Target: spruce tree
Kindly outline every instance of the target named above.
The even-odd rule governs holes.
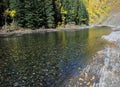
[[[58,24],[62,22],[61,14],[60,10],[61,12],[60,5],[61,4],[60,0],[52,0],[53,6],[54,15],[54,19],[55,27],[57,27],[57,25],[60,25]]]
[[[76,6],[76,12],[75,23],[78,25],[84,24],[88,25],[89,23],[89,16],[85,6],[83,2],[83,0],[76,0],[76,4],[77,8]]]
[[[49,28],[56,27],[59,22],[69,23],[70,22],[76,22],[74,23],[79,24],[83,23],[88,24],[89,19],[87,11],[84,5],[81,1],[82,0],[74,0],[76,1],[72,0],[70,1],[68,0],[11,0],[10,3],[10,9],[15,9],[17,13],[16,18],[16,20],[19,26],[23,27],[32,28],[39,28],[45,26],[43,27]],[[63,19],[64,17],[64,21]],[[64,12],[61,12],[62,11]]]
[[[55,15],[53,8],[53,1],[51,0],[44,0],[45,5],[44,9],[45,7],[45,15],[46,17],[45,22],[46,20],[45,27],[51,28],[49,27],[55,27],[55,21],[54,23],[55,18],[54,20],[54,13]]]
[[[45,20],[44,13],[44,7],[43,9],[44,4],[43,0],[35,0],[34,3],[35,8],[33,12],[34,14],[34,21],[33,19],[34,26],[35,28],[39,28],[43,26],[44,26],[44,18]]]
[[[25,17],[25,0],[17,0],[17,2],[15,8],[15,9],[17,13],[16,18],[18,25],[18,26],[25,27],[25,22],[26,24]]]
[[[65,8],[63,9],[67,11],[67,14],[65,15],[66,19],[65,18],[66,23],[73,22],[77,23],[76,24],[76,25],[87,24],[88,26],[89,22],[89,16],[85,6],[83,2],[81,1],[83,0],[69,0],[71,1],[67,0],[61,0],[62,7]]]
[[[5,17],[4,13],[6,9],[9,9],[10,4],[10,0],[0,0],[0,19],[1,23],[0,21],[0,27],[2,27],[6,22],[9,23],[10,19],[10,17],[9,16]]]
[[[5,9],[5,6],[3,0],[0,0],[0,19],[1,23],[0,21],[0,26],[1,28],[4,24],[4,18],[3,14]]]

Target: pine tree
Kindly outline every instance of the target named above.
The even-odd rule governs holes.
[[[0,19],[1,23],[0,21],[0,27],[2,27],[5,23],[6,25],[8,21],[9,24],[9,20],[11,18],[7,15],[6,17],[5,14],[4,14],[6,9],[9,9],[10,1],[8,0],[0,0]]]
[[[44,26],[44,18],[45,20],[44,13],[44,7],[43,9],[44,4],[43,0],[35,0],[34,3],[35,8],[33,12],[34,14],[34,18],[33,23],[34,21],[34,27],[37,28]]]
[[[76,6],[75,10],[76,8],[75,12],[76,16],[75,14],[75,22],[77,25],[86,24],[88,25],[89,23],[89,16],[85,6],[83,2],[79,0],[76,0],[75,4],[76,2]]]
[[[53,6],[54,15],[54,19],[55,27],[59,26],[59,23],[63,22],[62,21],[61,15],[61,11],[60,7],[61,9],[61,4],[60,0],[52,0]]]
[[[4,18],[3,14],[5,9],[5,6],[3,0],[0,0],[0,19],[1,23],[0,21],[0,26],[1,28],[4,24]]]
[[[51,0],[20,0],[22,1],[18,1],[17,6],[17,13],[18,11],[17,18],[16,16],[19,25],[23,27],[34,28],[38,28],[43,26],[46,27],[50,27],[48,28],[53,27],[55,27],[54,14],[53,5],[53,1]]]
[[[18,25],[18,26],[25,27],[25,24],[26,22],[24,18],[25,18],[25,0],[17,0],[17,2],[15,8],[17,13],[16,18]]]
[[[33,12],[35,8],[34,7],[33,0],[25,0],[24,4],[25,4],[24,8],[25,6],[25,13],[24,17],[26,22],[25,25],[25,27],[32,28],[34,27],[34,22],[33,24],[34,16],[34,12]]]
[[[55,21],[54,17],[54,13],[55,15],[53,8],[53,1],[51,0],[44,0],[45,5],[44,9],[45,7],[45,15],[46,17],[45,22],[46,20],[45,26],[49,28],[51,27],[55,27],[54,23],[55,25],[54,19]]]
[[[72,1],[66,0],[61,0],[62,2],[61,1],[62,7],[63,7],[66,12],[67,10],[67,14],[65,15],[65,19],[66,23],[73,22],[75,22],[77,25],[86,24],[88,25],[89,23],[89,16],[85,6],[83,2],[83,0],[70,0]]]
[[[16,18],[16,20],[19,26],[23,27],[32,28],[37,28],[44,27],[49,28],[56,27],[59,22],[62,22],[60,23],[65,24],[71,22],[75,22],[77,24],[82,24],[80,23],[88,24],[88,20],[89,20],[88,14],[86,8],[83,3],[79,0],[73,1],[75,0],[68,1],[70,0],[13,0],[13,1],[11,0],[10,3],[10,7],[11,9],[15,9],[17,13]]]
[[[10,0],[10,3],[9,8],[12,9],[16,9],[17,0]]]

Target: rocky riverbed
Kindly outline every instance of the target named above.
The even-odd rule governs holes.
[[[104,39],[108,40],[111,44],[111,46],[109,46],[102,51],[101,52],[103,55],[104,53],[104,65],[101,69],[100,71],[101,75],[99,85],[99,87],[119,87],[120,85],[120,31],[115,31],[114,33],[113,31],[110,35],[106,36],[103,36],[103,40]]]
[[[110,34],[111,35],[103,36],[102,38],[109,41],[110,43],[109,45],[102,50],[96,53],[97,54],[92,57],[93,61],[82,70],[80,69],[82,68],[78,68],[77,75],[73,77],[72,77],[65,83],[60,87],[119,87],[120,85],[120,31],[115,31]]]
[[[93,59],[91,63],[87,65],[84,69],[81,69],[80,66],[77,70],[77,72],[73,73],[76,75],[72,75],[66,82],[62,84],[63,85],[59,84],[52,87],[119,87],[120,79],[120,68],[119,70],[120,64],[120,44],[119,46],[120,40],[120,31],[113,31],[110,35],[107,36],[103,36],[102,38],[109,41],[110,43],[110,45],[104,49],[96,53],[91,59]],[[72,30],[76,28],[65,29],[65,28],[63,29],[40,29],[27,31],[27,29],[24,33],[24,30],[19,32],[4,33],[2,33],[6,35],[5,37],[12,35],[15,36],[20,36],[24,34],[34,33],[41,32],[52,32],[62,30]],[[80,27],[77,29],[82,29],[86,28],[93,27],[93,26],[85,27]],[[97,25],[97,27],[101,26],[103,25]]]

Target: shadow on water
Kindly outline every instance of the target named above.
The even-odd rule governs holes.
[[[24,35],[20,37],[5,38],[1,38],[0,41],[0,86],[3,87],[58,87],[70,77],[76,75],[76,71],[78,67],[83,68],[91,61],[90,57],[96,53],[98,51],[102,49],[106,46],[107,42],[101,39],[102,34],[103,35],[108,34],[112,31],[109,28],[105,27],[100,28],[94,27],[96,28],[80,30],[75,30],[61,31],[55,32],[41,33]]]

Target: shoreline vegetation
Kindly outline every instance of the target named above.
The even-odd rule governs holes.
[[[38,0],[32,1],[26,0],[20,1],[14,0],[16,1],[12,1],[6,0],[8,1],[1,0],[0,3],[0,8],[2,9],[0,13],[0,21],[1,19],[0,27],[4,27],[5,30],[0,30],[0,36],[10,36],[17,33],[27,33],[39,31],[51,31],[53,27],[54,28],[56,29],[52,31],[55,31],[59,29],[58,27],[61,26],[66,26],[66,24],[73,23],[75,24],[75,27],[73,26],[62,28],[63,29],[67,29],[65,28],[72,29],[81,29],[81,25],[83,24],[84,25],[94,24],[98,24],[103,23],[103,22],[111,11],[110,9],[114,7],[111,5],[119,2],[116,0],[114,2],[111,0],[99,0],[94,2],[94,0],[88,1],[90,0],[79,0],[73,1],[75,0],[70,1],[66,0],[43,0],[45,1]],[[6,31],[7,26],[12,26],[13,28],[7,30]],[[36,30],[30,30],[34,28],[41,28],[41,26],[43,30],[38,29]],[[14,30],[14,28],[16,25],[20,26],[20,28],[22,29],[15,28]],[[23,30],[21,27],[25,27],[23,28],[27,30]],[[44,26],[47,30],[45,30],[43,28]],[[83,26],[82,27],[83,30]],[[40,4],[37,4],[38,3]],[[28,28],[30,29],[27,29]],[[26,32],[23,32],[24,31]]]

